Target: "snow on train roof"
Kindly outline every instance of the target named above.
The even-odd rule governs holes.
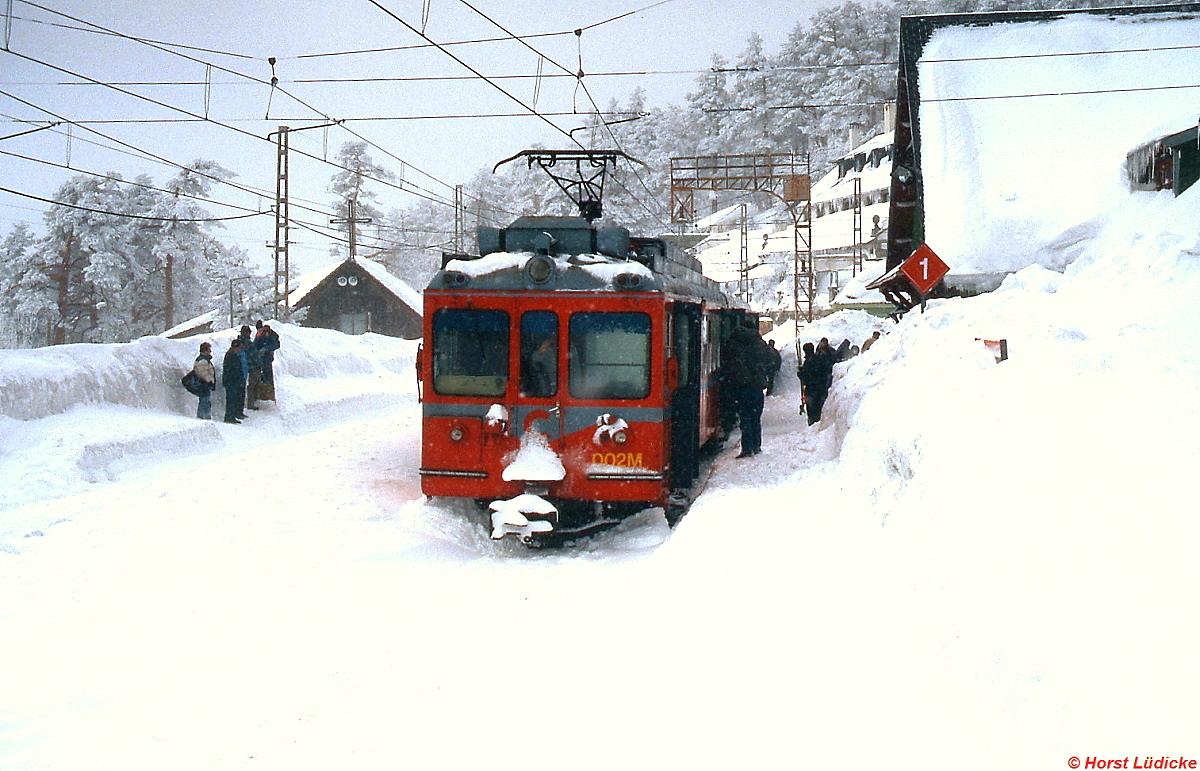
[[[1175,86],[1194,82],[1190,75],[1200,70],[1200,18],[1166,12],[1133,16],[1069,15],[1059,19],[945,27],[934,32],[919,59],[921,167],[925,208],[925,241],[948,263],[952,274],[1005,272],[1036,264],[1060,270],[1069,259],[1055,241],[1066,231],[1121,206],[1130,194],[1122,171],[1126,155],[1158,127],[1183,115],[1197,116],[1197,89]]]
[[[572,269],[582,271],[597,281],[609,285],[616,276],[623,274],[637,274],[651,279],[655,274],[643,264],[630,260],[621,260],[597,254],[559,256],[554,257],[557,270],[564,271]],[[530,252],[497,252],[472,260],[455,259],[448,262],[444,269],[458,271],[473,278],[492,274],[511,269],[521,269],[534,254]]]

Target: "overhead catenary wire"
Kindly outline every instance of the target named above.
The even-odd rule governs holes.
[[[224,178],[197,171],[188,166],[164,157],[94,129],[87,125],[80,125],[80,128],[119,146],[118,148],[107,148],[120,152],[127,153],[132,156],[151,160],[181,170],[189,171],[217,183],[260,197],[272,197],[274,192],[256,188]],[[68,125],[74,124],[71,120],[61,115],[0,89],[0,95],[45,113]],[[324,215],[326,210],[297,206],[300,208]],[[78,141],[89,142],[87,139],[77,138]]]
[[[712,67],[700,69],[654,69],[595,71],[586,73],[587,78],[626,77],[640,77],[662,75],[698,75],[714,73],[757,73],[815,71],[867,67],[896,67],[896,61],[855,61],[851,62],[830,62],[796,65],[772,65],[764,67]],[[1097,56],[1192,50],[1200,48],[1200,44],[1184,45],[1042,53],[932,59],[922,59],[919,64],[942,64],[1082,56]],[[425,75],[419,76],[323,77],[315,78],[279,79],[280,84],[328,84],[404,82],[408,83],[468,81],[477,79],[476,75]],[[218,85],[224,86],[237,85],[239,81],[159,80],[139,81],[112,81],[115,85],[158,87]],[[578,78],[578,72],[565,71],[560,73],[534,73],[492,74],[487,77],[494,80],[549,79]],[[89,86],[93,84],[73,82],[34,83],[9,81],[9,85]],[[487,38],[488,42],[523,40],[537,35],[522,35],[503,38]],[[553,34],[575,34],[573,31]]]
[[[0,186],[0,191],[21,197],[53,205],[105,215],[133,219],[166,222],[195,223],[220,222],[243,219],[268,214],[265,212],[253,212],[248,214],[234,215],[223,217],[193,218],[165,217],[128,213],[115,212],[99,209],[47,198]]]
[[[61,16],[77,23],[84,24],[120,38],[152,47],[163,52],[184,58],[257,83],[274,89],[278,88],[278,81],[269,81],[219,65],[176,51],[171,50],[156,42],[119,32],[94,23],[41,5],[30,0],[18,0],[21,2],[44,11]],[[106,82],[95,80],[23,55],[10,52],[18,56],[32,60],[94,84],[110,87],[127,94],[191,116],[212,122],[217,125],[225,125],[218,121],[214,121],[204,116],[199,116],[186,110],[125,90]],[[409,181],[407,184],[410,189],[405,189],[404,184],[396,185],[376,179],[373,181],[382,182],[409,194],[448,206],[454,205],[450,201]],[[448,188],[454,186],[439,179],[354,132],[349,132],[353,135],[415,171]],[[302,106],[330,121],[334,120],[333,118],[283,88],[277,89]],[[337,166],[326,159],[304,154],[315,160]],[[242,130],[226,126],[236,131]]]
[[[512,36],[480,38],[436,43],[429,41],[422,43],[339,51],[311,53],[279,58],[306,59],[358,55],[422,49],[461,46],[512,41]],[[589,30],[630,16],[676,0],[660,0],[644,7],[632,10],[607,19],[584,26],[578,29]],[[577,30],[564,30],[551,32],[533,33],[521,36],[521,38],[532,39],[564,36],[577,34]],[[425,19],[427,15],[423,10],[423,21],[420,33],[425,33]]]
[[[118,152],[128,152],[136,157],[142,157],[162,163],[166,165],[193,173],[197,175],[259,197],[269,197],[267,192],[233,182],[226,179],[208,174],[159,156],[85,126],[85,130],[131,150],[123,151],[116,148]],[[345,240],[338,231],[333,230],[322,224],[311,223],[294,216],[289,216],[288,222],[322,237],[336,242]],[[0,90],[0,94],[61,119],[69,125],[69,121],[41,107]],[[325,218],[328,214],[328,209],[323,207],[319,209],[301,205],[293,204],[293,208],[313,213]],[[212,199],[203,200],[226,206],[232,205]],[[68,165],[63,167],[75,171],[79,171]],[[125,184],[135,184],[127,180]],[[93,172],[80,172],[88,175]],[[47,162],[39,160],[42,164]]]
[[[570,72],[570,70],[554,59],[546,56],[527,42],[521,39],[494,19],[481,11],[467,0],[458,0],[464,5],[508,35],[517,42],[542,57],[564,72]],[[658,203],[661,213],[656,214],[635,194],[624,185],[619,178],[614,178],[626,191],[631,197],[636,202],[652,216],[662,216],[666,210],[649,189],[644,180],[635,172],[635,176],[644,189],[651,195],[651,199]],[[577,82],[584,92],[597,114],[602,113],[598,105],[583,82],[584,74],[582,66],[582,54],[580,49],[580,64],[577,74]],[[615,133],[610,126],[602,121],[601,124],[607,129],[617,148],[623,152]],[[581,143],[569,132],[564,132],[572,143],[584,149]],[[578,39],[582,34],[582,30],[578,28],[575,32]],[[374,4],[377,0],[368,0]]]
[[[1088,90],[987,95],[926,98],[921,98],[921,103],[936,103],[1057,97],[1178,90],[1200,88],[1200,83],[1190,84],[1166,85],[1120,88],[1092,89]],[[875,107],[890,104],[894,104],[894,100],[877,100],[879,101],[848,102],[806,103],[718,108],[702,108],[703,113],[749,112],[759,110],[779,110],[814,109],[836,107]]]
[[[471,113],[467,114],[402,115],[360,116],[340,119],[339,124],[354,122],[397,122],[431,120],[469,120],[515,118],[528,119],[534,117],[527,113]],[[214,123],[214,119],[202,117],[189,118],[74,118],[70,122],[76,125],[170,124],[207,123]],[[642,117],[644,113],[626,111],[601,112],[598,116],[613,118],[616,122]],[[255,117],[225,117],[220,120],[226,123],[261,123],[263,119]],[[542,114],[551,117],[580,116],[579,112],[543,112]],[[289,122],[304,121],[310,119],[294,117],[290,118],[275,118],[276,121]],[[19,119],[9,119],[18,122],[26,122]],[[589,116],[597,113],[584,113]]]
[[[113,174],[96,172],[0,149],[0,154],[21,160],[75,172],[118,183],[152,191],[176,195],[180,197],[242,211],[251,214],[264,214],[269,212],[253,209],[244,206],[164,188],[135,180],[128,180]]]
[[[579,144],[567,132],[520,99],[503,88],[446,48],[437,43],[401,17],[384,6],[376,0],[366,0],[372,5],[417,35],[436,47],[479,78],[528,111],[539,118],[556,131],[562,134],[574,143]]]
[[[10,54],[45,67],[107,87],[119,92],[173,111],[181,113],[195,119],[228,129],[242,135],[266,142],[271,140],[254,133],[211,118],[207,118],[183,108],[115,86],[27,55],[9,51]],[[446,200],[433,197],[433,194],[425,194],[363,173],[364,177],[412,195],[445,205],[451,205]],[[295,149],[294,151],[313,160],[347,171],[355,171],[303,150]]]

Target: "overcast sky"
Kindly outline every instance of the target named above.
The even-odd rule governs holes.
[[[828,1],[608,0],[390,0],[228,0],[137,2],[130,0],[15,0],[0,65],[0,137],[30,128],[14,119],[49,121],[47,110],[69,121],[119,121],[48,130],[2,141],[0,151],[70,166],[71,170],[0,154],[2,186],[47,198],[76,171],[147,173],[160,183],[176,173],[169,165],[109,149],[118,141],[178,163],[210,158],[238,173],[241,184],[265,191],[274,190],[275,149],[265,136],[282,124],[298,128],[344,118],[349,129],[378,146],[371,155],[404,176],[434,197],[452,199],[452,185],[468,181],[473,173],[540,141],[548,147],[569,146],[565,132],[587,121],[573,114],[624,100],[640,85],[656,107],[681,103],[715,53],[733,60],[756,30],[773,54],[795,26]],[[325,187],[334,169],[303,154],[332,158],[343,142],[357,138],[341,128],[292,133],[292,198],[328,206]],[[6,232],[18,218],[40,222],[41,203],[0,192],[0,231]],[[273,234],[271,219],[263,216],[230,228],[241,245],[257,257]],[[436,43],[541,33],[524,44],[512,41],[363,53],[345,52],[425,44],[419,31]],[[300,234],[294,253],[306,268],[325,263],[326,245]],[[555,127],[533,117],[467,119],[429,116],[526,113],[529,106],[548,114]],[[271,201],[225,189],[215,197],[242,206],[265,209]],[[73,29],[91,24],[125,36],[206,49],[161,48],[114,35]],[[407,205],[412,199],[393,189],[380,196],[385,208]],[[347,82],[343,79],[453,77],[467,80]],[[583,70],[585,90],[569,77],[535,79],[540,56],[544,77]],[[78,85],[86,78],[119,85],[129,95],[99,85]],[[473,76],[469,67],[490,78],[508,94]],[[127,123],[149,119],[191,122]],[[214,215],[239,212],[214,206]],[[271,75],[279,77],[279,89],[270,89]],[[614,72],[654,73],[615,76]]]

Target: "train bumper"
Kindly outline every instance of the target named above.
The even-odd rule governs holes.
[[[537,495],[525,493],[508,500],[497,500],[490,503],[492,526],[491,538],[498,541],[508,535],[515,535],[527,542],[535,534],[553,532],[558,521],[558,511],[554,505]]]

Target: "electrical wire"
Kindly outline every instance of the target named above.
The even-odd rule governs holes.
[[[432,120],[461,120],[515,118],[529,119],[535,117],[527,113],[474,113],[468,114],[411,115],[395,116],[363,116],[340,119],[340,123],[361,122],[394,122]],[[214,123],[212,118],[113,118],[109,119],[74,119],[69,122],[77,125],[180,124],[199,123]],[[642,117],[642,113],[619,111],[601,113],[602,116],[626,120]],[[223,123],[262,123],[262,118],[244,117],[242,118],[222,118]],[[580,116],[579,112],[542,112],[549,117],[557,117]],[[277,121],[298,121],[309,120],[304,118],[276,118]]]
[[[254,212],[249,214],[235,215],[226,217],[194,218],[158,217],[147,215],[115,212],[92,208],[46,198],[0,186],[0,191],[21,197],[57,206],[117,217],[164,222],[192,223],[220,222],[243,219],[268,213],[264,212]]]
[[[1171,85],[1051,92],[930,98],[921,98],[921,103],[934,103],[1055,97],[1126,93],[1192,89],[1200,88],[1200,83]],[[809,103],[784,105],[768,105],[749,107],[703,108],[701,112],[708,113],[748,112],[758,110],[779,110],[814,109],[840,107],[873,107],[894,104],[894,100],[878,100],[880,101],[850,102]]]
[[[518,97],[510,93],[449,50],[431,39],[408,22],[384,6],[376,0],[366,0],[372,5],[408,29],[434,46],[481,79],[534,115],[538,117],[556,131],[562,134],[574,143],[578,144],[570,134],[528,105]]]
[[[552,58],[547,56],[477,8],[468,0],[458,0],[464,5],[508,35],[513,39],[561,70],[570,73],[569,69]],[[659,207],[660,213],[656,214],[618,178],[613,178],[649,215],[662,217],[666,212],[666,208],[659,202],[640,175],[635,171],[635,177]],[[584,74],[580,55],[580,65],[577,75],[577,84],[582,88],[597,115],[603,113],[583,82]],[[620,143],[610,125],[602,121],[601,125],[607,129],[610,136],[620,151],[625,152],[621,148]],[[578,140],[569,132],[565,132],[572,143],[586,150]],[[581,39],[582,29],[577,29],[574,34]],[[375,4],[377,0],[367,0]],[[665,225],[665,219],[661,220]]]
[[[82,124],[81,128],[129,150],[106,148],[118,152],[126,153],[134,157],[156,161],[170,167],[195,173],[218,184],[222,184],[258,197],[273,197],[275,192],[259,189],[216,176],[199,172],[189,167],[123,141]],[[72,123],[69,119],[40,106],[0,89],[0,94],[27,106],[45,113],[67,124]],[[295,208],[305,209],[323,216],[327,213],[325,209],[313,209],[299,205]],[[79,140],[100,146],[104,146],[79,137]]]
[[[252,214],[260,214],[269,213],[234,204],[190,194],[174,190],[170,190],[134,180],[127,180],[116,175],[96,172],[8,151],[0,150],[0,154],[21,160],[40,164],[91,176],[97,178],[152,191],[168,194],[238,210]]]
[[[12,19],[29,23],[94,34],[118,37],[128,37],[120,34],[97,28],[82,27],[30,17],[13,16]],[[215,49],[193,46],[180,43],[161,41],[145,38],[144,40],[160,45],[243,59],[256,60],[254,56]],[[37,5],[27,0],[15,0],[24,4],[54,13],[58,12]]]
[[[18,0],[23,3],[47,12],[61,16],[75,22],[93,27],[106,33],[134,42],[146,45],[161,51],[232,74],[274,89],[278,87],[277,81],[268,81],[176,51],[165,48],[161,45],[148,39],[131,36],[41,5],[28,0]],[[252,136],[257,136],[204,116],[200,116],[185,110],[118,87],[111,84],[99,81],[12,51],[8,52],[97,85],[113,88],[118,91],[185,114]],[[364,175],[375,181],[387,184],[411,195],[444,205],[453,206],[448,200],[439,197],[434,193],[409,182],[409,187],[417,190],[407,189],[402,185],[396,185]],[[354,132],[349,132],[353,135],[415,171],[447,187],[453,187]],[[331,117],[284,89],[277,89],[299,104],[328,120],[333,121]],[[316,160],[336,166],[327,160],[296,150],[302,154]]]

